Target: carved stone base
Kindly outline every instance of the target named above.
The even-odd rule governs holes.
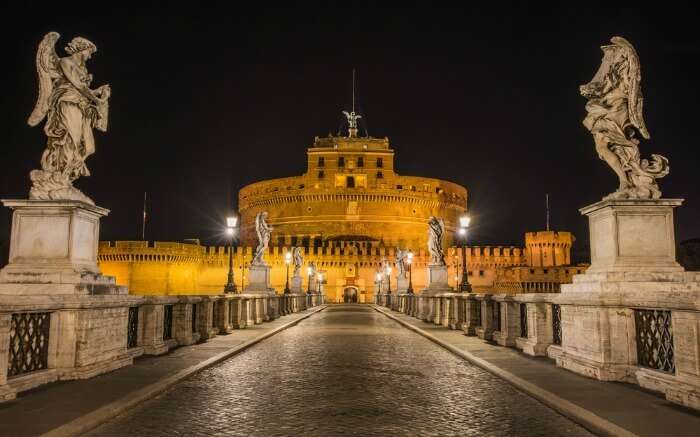
[[[251,265],[249,268],[249,281],[245,288],[245,293],[275,293],[274,289],[270,286],[270,265]]]
[[[302,293],[303,291],[302,287],[303,283],[303,280],[301,276],[293,276],[291,279],[291,284],[290,289],[292,293]]]
[[[99,237],[99,219],[110,212],[103,208],[77,201],[25,200],[2,200],[3,204],[13,209],[13,214],[8,265],[0,271],[0,294],[127,294],[127,288],[116,286],[114,278],[102,276],[97,264],[97,249]]]
[[[605,200],[580,209],[581,213],[589,217],[591,252],[591,265],[587,272],[591,273],[626,272],[682,272],[682,267],[675,261],[675,245],[673,221],[673,209],[682,203],[683,199],[660,199],[656,200]]]
[[[403,294],[407,292],[409,282],[407,277],[398,276],[396,277],[397,285],[397,293],[399,294]]]

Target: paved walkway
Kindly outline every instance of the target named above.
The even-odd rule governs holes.
[[[280,318],[271,322],[236,331],[229,335],[218,336],[204,343],[178,348],[163,356],[137,358],[133,365],[87,380],[57,382],[20,394],[16,401],[0,405],[0,436],[34,436],[49,432],[53,435],[73,435],[84,431],[123,410],[153,396],[202,368],[220,361],[237,352],[325,308],[321,306]],[[140,431],[130,435],[146,435]]]
[[[603,382],[586,378],[557,367],[550,359],[529,357],[514,349],[491,344],[472,336],[466,336],[460,331],[449,330],[375,305],[377,310],[454,350],[466,358],[496,373],[560,411],[569,411],[581,416],[577,420],[583,423],[590,421],[587,426],[599,432],[598,426],[605,426],[606,422],[612,426],[607,429],[614,435],[620,435],[626,431],[641,436],[665,437],[688,436],[700,436],[700,414],[668,402],[663,397],[630,384]]]
[[[130,435],[166,436],[175,435],[200,436],[322,436],[347,435],[376,436],[592,436],[589,432],[495,376],[470,363],[375,311],[370,305],[330,305],[325,310],[221,363],[196,374],[157,397],[94,430],[89,436],[118,437]]]

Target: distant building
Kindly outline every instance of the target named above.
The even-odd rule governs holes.
[[[377,290],[376,273],[384,258],[393,265],[395,248],[411,249],[415,256],[411,275],[414,290],[419,291],[427,285],[427,223],[430,216],[443,217],[446,228],[445,245],[450,285],[457,286],[462,270],[461,249],[452,246],[459,219],[467,210],[467,190],[460,185],[439,179],[398,175],[394,169],[394,153],[387,138],[356,137],[356,129],[347,136],[316,137],[313,144],[307,151],[307,171],[301,176],[260,181],[244,187],[239,193],[241,247],[236,248],[234,259],[236,283],[241,287],[256,243],[254,219],[258,212],[266,211],[273,230],[266,261],[271,265],[271,282],[275,289],[282,290],[286,281],[285,251],[302,246],[305,262],[313,261],[318,269],[324,272],[323,290],[330,302],[349,300],[371,302]],[[118,284],[129,286],[132,294],[217,294],[222,292],[228,273],[228,247],[201,247],[198,240],[187,240],[186,243],[126,241],[100,243],[98,257],[103,274],[116,276]],[[543,231],[526,233],[524,247],[467,247],[468,276],[475,292],[496,291],[512,293],[525,292],[555,292],[575,274],[582,273],[586,266],[571,267],[571,247],[575,238],[568,232]],[[392,292],[396,290],[395,268],[392,277]]]

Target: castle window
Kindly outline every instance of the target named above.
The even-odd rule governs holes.
[[[403,189],[403,186],[401,185],[396,185],[396,189],[400,189],[399,190]]]
[[[548,272],[548,269],[544,269],[543,272],[545,274],[549,273]]]
[[[479,276],[482,277],[484,276],[484,271],[482,270],[479,271]]]
[[[278,246],[283,247],[285,243],[285,239],[284,236],[279,236],[278,239]]]
[[[318,167],[324,167],[325,165],[325,158],[323,157],[319,157],[318,160]]]
[[[346,187],[349,188],[355,188],[355,178],[352,176],[348,176],[346,180]]]
[[[306,248],[310,247],[310,237],[306,236],[304,237],[302,237],[302,239],[301,246]]]
[[[535,270],[534,269],[530,269],[530,274],[534,274],[535,272]]]
[[[338,158],[338,167],[345,167],[345,158],[341,156],[341,157]]]
[[[383,173],[380,171],[378,171],[376,176],[378,180],[379,179],[383,179]]]
[[[325,175],[323,170],[320,170],[318,173],[318,177],[319,179],[323,179]]]
[[[358,157],[357,162],[357,167],[364,167],[364,161],[363,157]]]
[[[383,168],[383,158],[377,158],[376,165],[377,168]]]
[[[298,237],[296,236],[292,236],[291,239],[291,246],[293,247],[297,246],[298,241]]]

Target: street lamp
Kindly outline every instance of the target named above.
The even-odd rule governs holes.
[[[386,273],[388,285],[387,294],[390,294],[391,292],[391,280],[390,275],[392,270],[391,266],[387,266],[386,269]]]
[[[286,294],[290,293],[289,280],[289,268],[292,258],[292,254],[288,250],[285,254],[286,274],[286,283],[284,291],[285,295]]]
[[[307,294],[311,294],[312,293],[311,288],[311,283],[313,271],[311,267],[307,267],[308,278],[307,293]]]
[[[378,294],[381,294],[381,280],[382,274],[379,272],[377,272],[376,277],[377,288]]]
[[[226,232],[229,237],[229,265],[228,280],[223,292],[227,293],[236,293],[237,291],[236,286],[234,281],[233,260],[233,242],[235,233],[235,229],[238,221],[238,217],[234,215],[226,218],[226,222],[227,226]]]
[[[412,251],[409,250],[407,257],[407,261],[409,268],[409,283],[407,291],[408,294],[413,294],[412,281],[412,267],[413,255]]]
[[[318,273],[317,276],[317,291],[320,296],[321,293],[321,284],[323,279],[323,275],[322,273]]]
[[[462,278],[461,282],[459,286],[459,290],[465,292],[471,292],[472,290],[468,280],[467,261],[466,254],[467,232],[470,222],[470,217],[465,215],[459,218],[460,223],[459,234],[462,238]]]

